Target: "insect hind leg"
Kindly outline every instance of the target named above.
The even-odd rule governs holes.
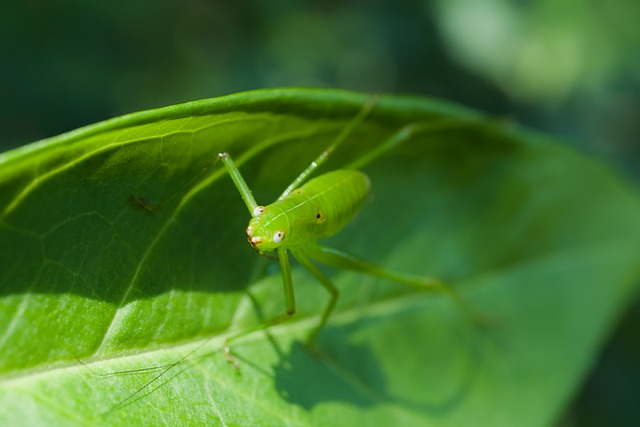
[[[446,295],[452,299],[456,304],[476,326],[485,326],[490,322],[485,317],[476,313],[466,300],[462,298],[456,290],[438,279],[430,277],[417,276],[385,269],[379,266],[342,251],[316,244],[306,250],[309,256],[324,264],[337,268],[350,270],[359,272],[428,291],[435,291]]]

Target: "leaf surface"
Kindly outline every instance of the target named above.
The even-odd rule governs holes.
[[[209,161],[227,150],[235,159],[259,203],[268,204],[349,124],[369,100],[367,95],[328,90],[284,89],[250,92],[127,115],[0,155],[0,425],[163,425],[500,426],[539,426],[552,424],[579,385],[640,278],[640,204],[636,190],[600,163],[543,137],[457,107],[420,98],[383,96],[319,173],[338,168],[366,154],[408,124],[419,123],[420,132],[362,169],[371,177],[374,194],[354,223],[324,243],[395,270],[443,278],[492,323],[485,330],[475,326],[449,298],[350,272],[323,269],[341,290],[339,305],[313,352],[302,344],[329,297],[305,271],[293,266],[298,313],[292,321],[234,342],[232,349],[241,366],[237,370],[224,359],[224,338],[284,310],[278,263],[255,254],[243,236],[249,214],[221,164]],[[132,195],[153,205],[168,202],[153,214],[131,202]],[[180,361],[161,375],[160,367]]]

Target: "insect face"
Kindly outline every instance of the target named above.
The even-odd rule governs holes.
[[[261,253],[267,251],[275,250],[285,242],[289,229],[289,222],[286,214],[279,209],[272,206],[264,207],[260,206],[254,210],[254,216],[250,221],[246,231],[247,237],[250,244]]]

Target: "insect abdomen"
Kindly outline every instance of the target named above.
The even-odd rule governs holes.
[[[370,181],[365,173],[355,170],[335,170],[312,179],[282,200],[276,202],[286,213],[289,219],[291,227],[288,238],[288,246],[294,246],[299,241],[317,240],[331,236],[337,233],[353,219],[360,210],[370,193]]]

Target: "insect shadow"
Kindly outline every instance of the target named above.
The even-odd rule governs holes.
[[[296,340],[285,350],[269,329],[262,330],[271,347],[278,355],[278,362],[269,369],[255,364],[250,356],[242,356],[243,351],[239,349],[239,374],[244,369],[254,369],[272,378],[276,389],[282,399],[311,412],[315,406],[331,402],[340,402],[365,408],[383,404],[393,404],[419,412],[427,412],[433,415],[446,413],[454,409],[466,399],[485,362],[486,344],[491,341],[490,330],[470,327],[469,319],[459,313],[452,322],[443,322],[443,313],[438,308],[438,304],[434,304],[434,310],[430,310],[430,315],[424,316],[424,307],[409,309],[409,316],[419,313],[426,322],[419,332],[406,331],[407,339],[417,344],[409,349],[395,350],[392,343],[386,343],[381,356],[379,346],[373,347],[370,340],[357,339],[363,330],[378,331],[385,328],[386,318],[371,318],[364,316],[353,322],[340,325],[327,325],[314,344],[301,340]],[[389,374],[395,381],[398,374],[408,376],[412,384],[418,384],[420,391],[410,397],[398,395],[391,390]],[[410,350],[425,359],[419,373],[404,369],[399,363],[404,357],[393,358],[394,352]],[[258,317],[263,319],[265,315],[256,296],[249,292],[248,297]],[[439,348],[419,344],[432,339],[440,343]],[[430,380],[447,378],[447,386],[443,388],[439,382]],[[381,363],[381,359],[387,359],[386,367]],[[389,366],[389,358],[384,355],[390,355],[392,360]]]
[[[455,345],[456,359],[453,363],[445,352],[427,347],[415,350],[428,356],[419,373],[393,362],[383,368],[379,348],[374,349],[366,340],[354,344],[353,334],[365,327],[362,323],[379,322],[375,320],[362,320],[353,324],[341,326],[328,326],[318,339],[318,347],[311,349],[301,341],[295,341],[287,353],[282,353],[278,364],[272,368],[277,392],[285,400],[310,412],[316,405],[332,402],[341,402],[365,408],[383,404],[393,404],[419,412],[426,412],[433,415],[444,414],[453,410],[461,404],[469,394],[484,362],[482,340],[477,340],[464,333],[462,329],[443,324],[433,323],[433,328],[441,333],[451,334],[460,345]],[[409,396],[392,391],[391,383],[398,375],[407,377],[417,390]],[[444,376],[450,381],[443,387],[441,381]],[[391,345],[387,352],[394,353]]]

